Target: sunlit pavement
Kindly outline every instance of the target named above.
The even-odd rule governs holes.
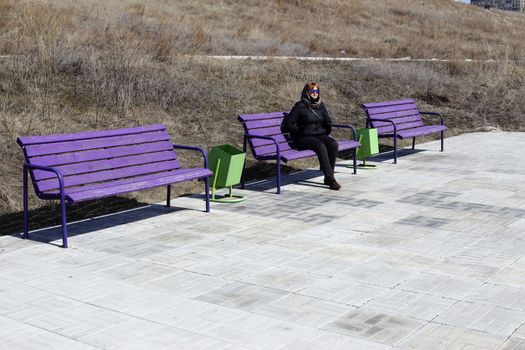
[[[336,164],[337,179],[343,186],[340,191],[332,191],[323,186],[321,173],[314,169],[285,176],[282,195],[275,195],[275,179],[250,184],[242,193],[247,201],[235,204],[212,203],[212,213],[205,213],[202,195],[172,199],[172,208],[157,205],[70,224],[70,249],[62,249],[58,227],[32,233],[31,241],[12,236],[0,237],[0,347],[4,349],[442,349],[525,349],[525,133],[492,132],[466,134],[445,139],[445,152],[439,152],[439,141],[416,145],[416,151],[404,149],[395,166],[390,155],[386,154],[369,161],[378,168],[352,174],[345,161]]]

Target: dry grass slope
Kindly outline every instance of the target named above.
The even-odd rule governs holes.
[[[287,0],[203,1],[181,0],[175,2],[162,0],[140,1],[93,0],[88,2],[62,0],[28,1],[0,0],[1,13],[9,13],[5,29],[0,35],[6,39],[0,50],[6,53],[14,53],[18,48],[13,43],[28,16],[36,14],[43,18],[47,10],[52,18],[60,20],[67,44],[79,47],[94,46],[98,49],[107,49],[110,45],[109,36],[136,42],[157,60],[170,60],[174,54],[265,54],[288,55],[340,55],[343,49],[347,55],[386,57],[452,58],[494,59],[523,57],[525,45],[522,34],[525,30],[524,14],[510,12],[488,11],[473,6],[441,0],[347,0],[303,1]],[[49,19],[29,19],[44,24]]]
[[[63,0],[35,1],[0,0],[0,55],[12,55],[0,62],[0,218],[18,218],[21,207],[21,153],[14,141],[20,135],[74,132],[79,130],[124,127],[152,123],[166,123],[178,142],[210,147],[221,143],[241,144],[241,131],[235,116],[239,114],[290,109],[306,79],[321,81],[325,100],[336,121],[362,125],[363,114],[357,104],[376,100],[415,97],[426,109],[444,112],[452,134],[495,127],[511,130],[524,130],[525,70],[522,65],[506,61],[488,64],[446,63],[403,63],[367,62],[353,63],[282,61],[219,62],[193,55],[212,54],[343,55],[358,56],[523,59],[525,44],[521,38],[525,28],[525,15],[486,11],[449,1],[419,0],[362,1],[354,0],[299,1],[287,0],[263,1],[136,1],[96,0],[85,2]],[[148,202],[162,200],[161,192],[152,191],[134,194],[134,198]],[[195,191],[190,183],[174,187],[181,193]],[[31,207],[37,207],[43,203],[32,198]],[[254,175],[261,169],[251,162]],[[184,154],[188,162],[197,161]]]

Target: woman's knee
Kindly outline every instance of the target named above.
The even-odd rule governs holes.
[[[317,153],[319,151],[326,150],[326,147],[323,142],[314,137],[305,137],[298,140],[297,145],[299,150],[304,150],[308,149],[316,152]]]
[[[321,142],[317,142],[319,143],[315,143],[311,149],[312,150],[319,156],[328,154],[329,151],[325,144]]]
[[[331,151],[333,152],[337,152],[339,147],[338,143],[335,139],[331,138],[325,142],[326,147]]]

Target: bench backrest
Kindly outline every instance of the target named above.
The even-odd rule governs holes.
[[[96,183],[132,178],[138,176],[173,170],[180,168],[180,164],[171,142],[169,133],[164,125],[150,125],[140,127],[100,131],[93,131],[54,135],[21,137],[16,140],[23,149],[26,163],[56,168],[64,175],[66,188],[76,187]],[[59,187],[59,183],[54,173],[34,169],[30,174],[37,193],[56,192]]]
[[[271,112],[269,113],[240,115],[238,119],[243,125],[245,134],[252,135],[270,136],[276,139],[279,145],[281,151],[292,149],[291,148],[285,136],[281,131],[281,124],[284,117],[289,112]],[[256,159],[271,154],[275,154],[275,145],[271,140],[257,139],[250,139],[249,143],[251,147],[253,155]]]
[[[401,100],[378,102],[362,104],[361,107],[365,110],[367,118],[379,119],[383,120],[388,119],[395,123],[397,131],[419,127],[424,125],[423,121],[421,117],[415,100],[411,99],[404,100]],[[389,134],[393,132],[393,127],[391,123],[383,121],[370,121],[370,126],[377,129],[379,135],[385,134]]]

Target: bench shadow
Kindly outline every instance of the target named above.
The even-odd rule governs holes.
[[[380,162],[392,162],[393,164],[394,158],[394,152],[392,148],[391,150],[383,151],[381,153],[371,156],[367,158],[367,161]],[[403,148],[397,150],[397,158],[401,158],[422,152],[427,151],[424,149],[419,149]]]
[[[277,185],[276,170],[276,163],[272,161],[253,161],[247,164],[244,174],[246,180],[245,189],[249,190],[264,191],[276,189]],[[305,169],[299,169],[292,166],[295,163],[289,164],[281,162],[281,186],[292,184],[298,184],[313,187],[326,187],[322,181],[323,174],[321,170]],[[353,159],[353,150],[343,151],[338,153],[338,159],[347,160]],[[309,167],[319,167],[317,157],[310,157],[316,165],[306,165]],[[345,169],[346,165],[336,164],[336,168]],[[313,181],[312,178],[321,177],[321,179]],[[234,186],[238,188],[239,186]]]
[[[312,187],[326,187],[323,183],[323,175],[322,171],[318,170],[307,169],[284,174],[281,174],[281,186],[284,186],[292,184],[301,185]],[[249,182],[246,182],[245,187],[246,190],[262,191],[277,190],[277,180],[276,176],[272,176],[265,179],[257,180]],[[318,177],[321,178],[318,180],[311,180]]]
[[[168,208],[161,204],[149,204],[138,202],[133,199],[123,198],[117,198],[125,202],[117,211],[113,206],[112,211],[104,210],[95,213],[91,212],[86,212],[85,208],[76,208],[71,205],[68,209],[75,208],[73,216],[68,211],[68,238],[104,229],[135,222],[185,210],[197,210],[192,208],[180,207],[172,206]],[[54,205],[29,211],[29,223],[30,227],[29,238],[31,240],[58,246],[62,245],[61,225],[59,224],[60,216]],[[18,216],[17,221],[21,221],[16,227],[17,229],[5,234],[22,239],[22,213],[9,214]],[[40,221],[32,221],[31,219],[42,215],[42,213],[51,214],[52,211],[54,216],[47,223]]]

